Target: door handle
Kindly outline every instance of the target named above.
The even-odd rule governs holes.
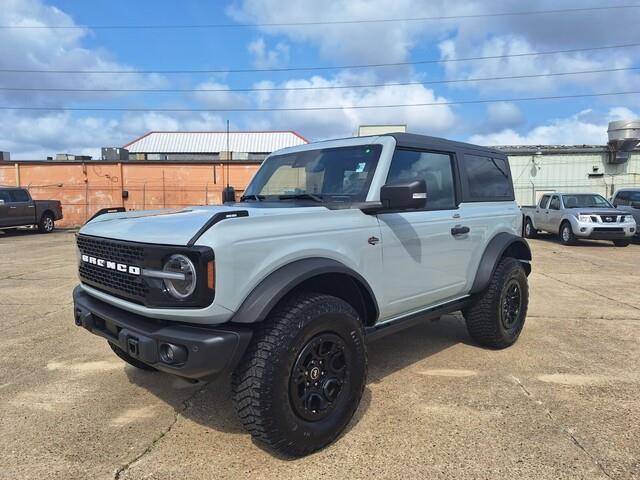
[[[8,208],[12,209],[16,209],[17,207],[15,206],[11,206]]]
[[[470,229],[471,228],[464,226],[458,225],[452,228],[451,229],[451,235],[455,236],[462,235],[469,233]]]

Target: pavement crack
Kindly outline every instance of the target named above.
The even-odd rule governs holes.
[[[529,398],[535,401],[539,405],[543,407],[546,415],[552,422],[557,427],[565,434],[567,435],[574,445],[586,455],[598,468],[606,477],[612,479],[611,475],[606,470],[602,464],[579,440],[571,431],[571,430],[559,421],[554,415],[549,408],[546,407],[541,400],[535,398],[534,396],[519,379],[511,374],[511,378],[514,382],[525,394]]]
[[[177,423],[180,417],[186,410],[192,406],[192,401],[197,395],[203,391],[207,384],[205,384],[199,388],[195,392],[182,402],[181,408],[174,410],[173,418],[170,424],[160,432],[142,452],[132,459],[117,469],[114,474],[114,480],[119,480],[124,477],[121,476],[126,473],[128,469],[138,462],[145,456],[152,451],[157,444],[168,434],[170,433]]]
[[[640,307],[628,303],[602,294],[602,293],[594,291],[572,283],[557,278],[551,275],[540,272],[537,272],[538,274],[556,281],[565,285],[571,287],[578,289],[609,300],[636,310],[640,311]]]

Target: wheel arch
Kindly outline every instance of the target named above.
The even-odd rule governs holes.
[[[41,221],[44,216],[48,214],[49,215],[51,216],[54,221],[55,221],[55,214],[49,207],[41,212],[39,217],[39,221]]]
[[[233,317],[233,322],[240,323],[254,323],[263,321],[267,316],[287,295],[296,291],[304,290],[332,295],[342,299],[352,305],[366,325],[373,325],[380,314],[375,296],[369,284],[361,275],[338,261],[326,258],[308,258],[291,262],[273,272],[260,282],[245,299]]]
[[[470,293],[473,294],[483,291],[487,286],[500,260],[505,257],[510,257],[518,259],[522,264],[528,276],[531,271],[531,266],[530,262],[532,257],[530,248],[528,244],[522,237],[506,232],[502,232],[494,236],[485,249],[480,262]]]

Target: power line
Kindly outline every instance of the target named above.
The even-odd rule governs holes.
[[[460,79],[380,83],[349,85],[335,85],[300,87],[275,87],[253,88],[177,88],[155,89],[139,89],[131,88],[127,89],[109,88],[80,89],[76,88],[61,88],[13,87],[0,87],[0,91],[50,92],[74,92],[97,93],[202,93],[224,92],[228,93],[282,91],[309,91],[343,89],[373,88],[403,86],[426,85],[460,83],[520,79],[540,78],[616,72],[640,70],[640,67],[623,67],[578,71],[558,72],[535,74],[488,77],[475,77]]]
[[[233,73],[277,72],[306,71],[387,67],[432,64],[439,64],[480,60],[486,60],[510,58],[517,58],[568,53],[639,47],[640,43],[624,44],[578,48],[537,52],[458,58],[436,59],[388,63],[345,65],[337,66],[318,66],[296,67],[237,69],[190,69],[180,70],[176,69],[166,70],[69,70],[43,69],[16,69],[6,68],[0,69],[0,73],[43,73],[66,74],[167,74]]]
[[[146,108],[76,107],[34,107],[0,106],[0,110],[33,111],[85,111],[108,112],[161,112],[184,113],[207,112],[211,113],[224,112],[267,112],[290,111],[317,111],[363,109],[394,108],[439,106],[472,104],[480,104],[510,102],[519,102],[598,97],[640,94],[640,90],[636,91],[610,92],[600,93],[546,96],[476,100],[468,100],[437,102],[400,104],[372,105],[315,106],[309,107],[285,107],[263,108],[256,107],[240,108]]]
[[[369,24],[384,23],[407,22],[442,21],[500,17],[517,16],[543,15],[565,13],[594,12],[608,10],[619,10],[640,8],[638,4],[618,5],[600,7],[588,7],[547,10],[522,11],[441,16],[436,16],[405,18],[346,20],[288,22],[263,23],[209,24],[176,24],[154,25],[149,24],[129,25],[0,25],[0,29],[11,29],[34,30],[47,29],[70,30],[86,29],[101,30],[141,30],[164,29],[222,29],[284,27],[298,27],[337,25]]]

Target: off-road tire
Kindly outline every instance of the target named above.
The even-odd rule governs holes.
[[[470,306],[463,310],[463,314],[466,321],[468,332],[474,341],[483,346],[495,349],[501,349],[511,346],[518,339],[525,322],[528,305],[528,285],[526,273],[521,263],[516,258],[504,257],[498,264],[486,289],[475,298]],[[503,309],[505,296],[514,283],[518,286],[521,298],[520,308],[515,323],[508,329],[504,324],[503,320],[505,316]]]
[[[536,238],[538,234],[538,232],[534,227],[531,219],[530,218],[526,218],[525,224],[524,233],[525,238]]]
[[[573,232],[570,222],[566,221],[561,224],[560,228],[559,233],[560,242],[564,245],[570,246],[577,244],[577,239]],[[567,230],[565,235],[565,229]]]
[[[107,342],[115,354],[121,359],[132,366],[139,369],[147,371],[158,371],[153,367],[148,365],[132,357],[126,352],[116,345],[111,342]]]
[[[613,244],[617,247],[626,247],[630,245],[631,241],[629,240],[613,240]]]
[[[52,233],[55,228],[55,224],[53,216],[49,213],[44,213],[41,217],[38,223],[38,231],[41,233]]]
[[[232,376],[233,399],[238,416],[253,438],[280,454],[293,457],[304,456],[322,448],[334,441],[346,427],[357,409],[366,383],[367,363],[362,322],[353,307],[339,298],[317,293],[297,293],[286,299],[257,327],[248,349]],[[309,346],[323,337],[337,338],[341,343],[346,378],[331,408],[325,412],[326,417],[311,421],[303,417],[295,403],[291,385],[300,375],[294,376],[294,367],[299,366]]]

